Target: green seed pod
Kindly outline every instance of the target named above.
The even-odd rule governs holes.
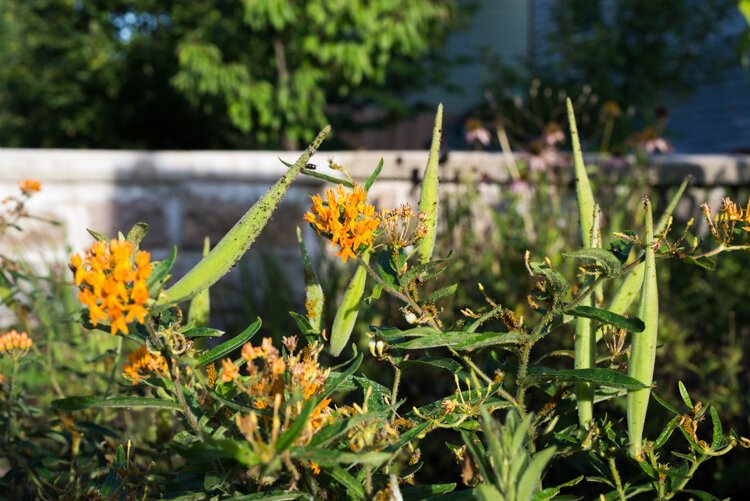
[[[576,317],[575,352],[574,369],[585,369],[594,368],[596,364],[596,333],[593,327],[593,322],[590,318]],[[586,429],[593,418],[593,406],[595,393],[594,386],[590,383],[576,383],[576,394],[579,423],[583,429]],[[599,205],[594,205],[594,214],[590,244],[591,248],[601,248],[601,235],[599,227]],[[584,306],[595,307],[595,294],[590,294],[580,305]],[[589,275],[584,281],[584,288],[590,287],[594,281],[594,277]]]
[[[354,274],[345,292],[341,302],[335,315],[331,332],[330,347],[330,353],[334,356],[338,356],[343,350],[349,340],[358,316],[358,310],[364,293],[367,275],[366,269],[364,265],[359,265]],[[369,252],[365,252],[361,257],[364,262],[368,262],[369,258]]]
[[[159,304],[162,305],[179,303],[190,299],[216,282],[231,269],[250,247],[265,226],[284,195],[293,181],[330,132],[330,126],[326,126],[293,165],[241,218],[218,243],[215,248],[174,285],[166,291]]]
[[[573,108],[571,100],[567,99],[567,111],[574,157],[576,193],[579,210],[580,231],[582,244],[585,248],[600,247],[600,235],[597,222],[599,209],[595,203],[593,193],[584,162]],[[576,320],[575,348],[574,369],[587,369],[595,367],[596,339],[591,319],[579,317]],[[576,395],[579,423],[584,430],[593,418],[594,387],[589,383],[576,383]],[[583,306],[595,306],[594,295],[591,295],[582,302]],[[585,287],[591,286],[594,277],[588,276],[584,282]]]
[[[645,223],[646,223],[644,275],[638,316],[645,324],[644,331],[633,336],[629,366],[629,376],[650,387],[637,390],[629,390],[627,397],[627,415],[630,455],[636,459],[642,459],[642,437],[653,378],[657,340],[659,308],[655,260],[653,223],[651,205],[646,197],[644,203],[646,214]]]
[[[443,108],[442,103],[438,105],[435,121],[431,146],[427,164],[422,181],[419,205],[419,211],[425,214],[425,225],[427,230],[425,235],[419,242],[417,246],[417,252],[421,263],[426,263],[431,259],[435,245],[437,229],[439,200],[439,156],[442,131],[442,122]]]
[[[210,297],[209,288],[206,288],[195,296],[191,301],[188,311],[188,321],[194,321],[196,327],[206,327],[208,323],[210,311]],[[204,242],[203,257],[207,256],[210,251],[210,241],[209,237],[205,237]]]
[[[594,216],[594,207],[595,203],[593,194],[583,158],[574,112],[571,100],[568,98],[566,103],[569,122],[574,159],[576,192],[579,211],[579,216],[582,242],[585,249],[590,247]]]
[[[313,268],[303,241],[300,228],[298,226],[297,231],[298,242],[303,259],[304,269],[305,295],[305,305],[306,315],[311,327],[319,333],[323,328],[324,294],[322,288]]]

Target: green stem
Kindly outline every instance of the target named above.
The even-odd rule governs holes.
[[[411,298],[397,290],[383,280],[367,262],[358,257],[358,261],[366,269],[368,273],[385,291],[408,305],[414,310],[415,314],[422,315],[423,311],[421,307]],[[452,355],[462,360],[470,370],[472,370],[477,374],[489,385],[493,384],[493,380],[483,371],[468,357],[462,356],[452,347],[447,347]],[[517,400],[501,388],[497,392],[515,406],[518,405]],[[434,330],[443,331],[434,320],[430,319],[428,323]]]
[[[7,425],[6,443],[10,443],[11,438],[13,433],[13,424],[14,412],[13,405],[14,401],[15,385],[17,375],[18,365],[18,359],[13,357],[13,367],[10,382],[9,388],[8,403],[8,427]]]
[[[396,411],[395,407],[398,396],[398,388],[400,383],[401,375],[401,370],[399,366],[393,363],[394,369],[394,378],[391,395],[391,405],[393,409],[394,416],[396,415]]]
[[[610,457],[608,461],[611,472],[616,485],[617,490],[620,501],[625,501],[626,499],[625,493],[622,485],[620,476],[616,466],[614,457]]]
[[[694,460],[689,469],[687,473],[673,491],[664,497],[666,499],[670,499],[680,492],[687,484],[695,473],[697,469],[707,458],[707,456],[700,456]]]

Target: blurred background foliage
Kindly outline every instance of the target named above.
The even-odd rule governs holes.
[[[10,0],[0,3],[0,142],[3,146],[129,148],[295,148],[300,137],[310,135],[326,122],[327,106],[337,102],[359,103],[376,102],[383,106],[407,106],[393,97],[422,85],[424,70],[449,31],[461,21],[463,11],[451,0],[380,0],[364,3],[353,0],[300,2],[283,0],[190,2],[135,0],[115,2],[76,2],[69,0]]]

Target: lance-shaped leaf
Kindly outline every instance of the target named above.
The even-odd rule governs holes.
[[[357,268],[345,292],[334,319],[331,331],[331,336],[330,353],[334,356],[338,356],[347,344],[355,325],[365,288],[367,273],[365,266],[360,264]],[[366,263],[369,259],[369,253],[365,253],[361,258]]]
[[[643,383],[623,373],[611,369],[599,368],[577,369],[569,369],[557,370],[544,367],[530,368],[526,380],[529,382],[545,382],[549,381],[562,382],[585,382],[597,386],[601,386],[613,388],[632,389],[640,389],[646,387]]]
[[[95,408],[125,408],[129,409],[138,408],[149,408],[166,409],[182,411],[182,407],[177,403],[172,401],[155,398],[139,397],[113,397],[109,398],[96,396],[73,396],[52,401],[52,406],[59,410],[66,412]]]
[[[196,359],[196,367],[202,367],[210,363],[226,356],[235,350],[239,348],[245,343],[252,338],[252,336],[258,332],[262,324],[261,319],[257,318],[254,322],[238,335],[227,341],[221,344],[216,346]]]
[[[210,310],[210,297],[209,288],[206,288],[195,296],[191,301],[188,312],[188,322],[195,322],[196,327],[204,327],[208,325]],[[210,251],[210,240],[208,236],[204,238],[203,257],[207,256]]]
[[[643,280],[644,263],[640,263],[633,268],[631,272],[626,275],[625,279],[613,298],[608,309],[615,313],[622,314],[626,312],[636,297],[641,287]],[[655,234],[658,235],[664,231],[669,220],[691,179],[687,177],[681,184],[670,201],[666,209],[663,213],[655,229]]]
[[[609,311],[589,306],[579,306],[565,311],[566,314],[595,320],[636,333],[642,332],[645,327],[644,323],[638,318],[631,318],[616,314]]]
[[[149,224],[142,222],[138,222],[130,229],[127,235],[126,240],[129,242],[133,243],[135,247],[138,247],[143,238],[145,237],[149,230]]]
[[[219,242],[212,251],[175,284],[167,290],[158,303],[163,304],[174,304],[190,299],[216,282],[231,269],[250,247],[270,219],[274,211],[294,180],[330,132],[330,127],[326,126],[287,172],[250,208]]]
[[[644,275],[638,317],[642,319],[645,325],[643,332],[633,337],[629,367],[629,376],[649,387],[641,389],[628,391],[627,399],[627,417],[629,440],[629,451],[632,457],[642,460],[642,438],[653,377],[657,342],[659,309],[655,259],[653,221],[650,200],[644,198],[646,232],[645,237],[646,248],[644,266]]]
[[[324,294],[322,287],[314,270],[302,238],[301,228],[297,227],[297,238],[303,260],[304,270],[305,296],[305,307],[307,318],[311,328],[317,333],[321,332],[323,328]]]
[[[431,259],[436,239],[439,201],[439,156],[442,131],[442,122],[443,108],[442,103],[438,105],[435,121],[431,146],[427,164],[422,181],[419,205],[419,211],[425,214],[426,235],[418,242],[417,251],[420,263],[426,263]]]

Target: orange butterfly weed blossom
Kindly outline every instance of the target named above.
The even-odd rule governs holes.
[[[129,334],[128,324],[134,321],[143,324],[148,311],[144,306],[149,298],[148,289],[146,281],[151,274],[153,268],[149,253],[144,251],[135,252],[135,247],[133,243],[123,240],[113,239],[109,242],[95,241],[82,257],[77,253],[70,256],[70,265],[75,274],[75,284],[80,290],[77,298],[88,307],[90,321],[95,328],[99,322],[109,323],[112,336],[118,332]]]
[[[340,256],[344,263],[349,258],[355,258],[358,253],[373,244],[374,233],[380,222],[375,213],[374,207],[366,202],[366,192],[361,186],[355,186],[351,191],[347,191],[343,185],[338,185],[335,191],[331,188],[325,191],[325,205],[322,197],[316,194],[312,198],[311,212],[307,212],[304,216],[304,220],[312,225],[319,234],[330,239],[333,246],[340,246],[335,256]]]

